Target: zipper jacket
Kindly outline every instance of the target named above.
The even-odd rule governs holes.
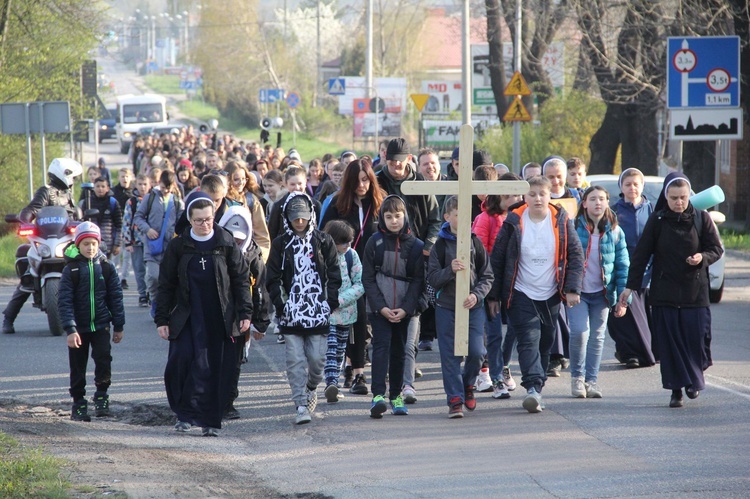
[[[611,307],[615,306],[620,293],[625,289],[630,261],[628,255],[626,238],[622,229],[618,226],[612,229],[608,222],[604,232],[600,234],[599,243],[599,262],[604,286],[603,290]],[[581,216],[576,221],[576,228],[584,253],[584,268],[588,267],[588,257],[590,253],[592,238],[585,218]]]

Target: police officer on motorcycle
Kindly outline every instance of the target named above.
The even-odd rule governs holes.
[[[47,171],[48,173],[49,183],[39,188],[31,201],[19,214],[18,218],[23,223],[31,223],[42,208],[49,206],[60,206],[66,209],[71,220],[80,220],[80,212],[73,198],[72,187],[74,182],[74,178],[81,175],[83,171],[81,164],[71,158],[56,158],[50,164]],[[15,334],[14,322],[21,309],[29,296],[27,292],[22,290],[19,283],[4,311],[4,318],[2,326],[2,334]]]

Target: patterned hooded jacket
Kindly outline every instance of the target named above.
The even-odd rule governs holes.
[[[339,306],[338,291],[341,285],[341,276],[337,251],[332,238],[327,234],[317,230],[315,212],[313,202],[305,193],[293,192],[286,199],[282,209],[284,232],[273,240],[267,267],[266,285],[279,320],[279,333],[284,334],[329,334],[329,315]],[[303,234],[299,235],[295,232],[288,217],[288,209],[291,200],[301,196],[307,203],[311,213],[311,219]]]

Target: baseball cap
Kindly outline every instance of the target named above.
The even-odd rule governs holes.
[[[453,151],[451,157],[452,160],[458,160],[459,158],[459,147],[455,147]]]
[[[91,222],[87,221],[82,223],[77,226],[74,235],[75,246],[79,246],[80,241],[91,236],[101,242],[101,233],[99,227],[95,224]]]
[[[310,220],[312,215],[309,202],[302,195],[298,195],[289,200],[286,206],[286,212],[288,220],[294,220],[301,219]]]
[[[390,141],[388,145],[386,155],[386,159],[389,160],[403,161],[407,158],[410,153],[410,149],[408,144],[404,138],[395,138]]]

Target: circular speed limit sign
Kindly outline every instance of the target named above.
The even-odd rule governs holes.
[[[677,51],[673,57],[673,65],[677,71],[684,73],[691,72],[695,68],[697,63],[697,59],[696,55],[692,50],[686,49],[682,49]]]
[[[709,72],[706,78],[707,85],[712,92],[722,92],[728,89],[731,82],[731,78],[727,70],[720,68],[716,68]]]

